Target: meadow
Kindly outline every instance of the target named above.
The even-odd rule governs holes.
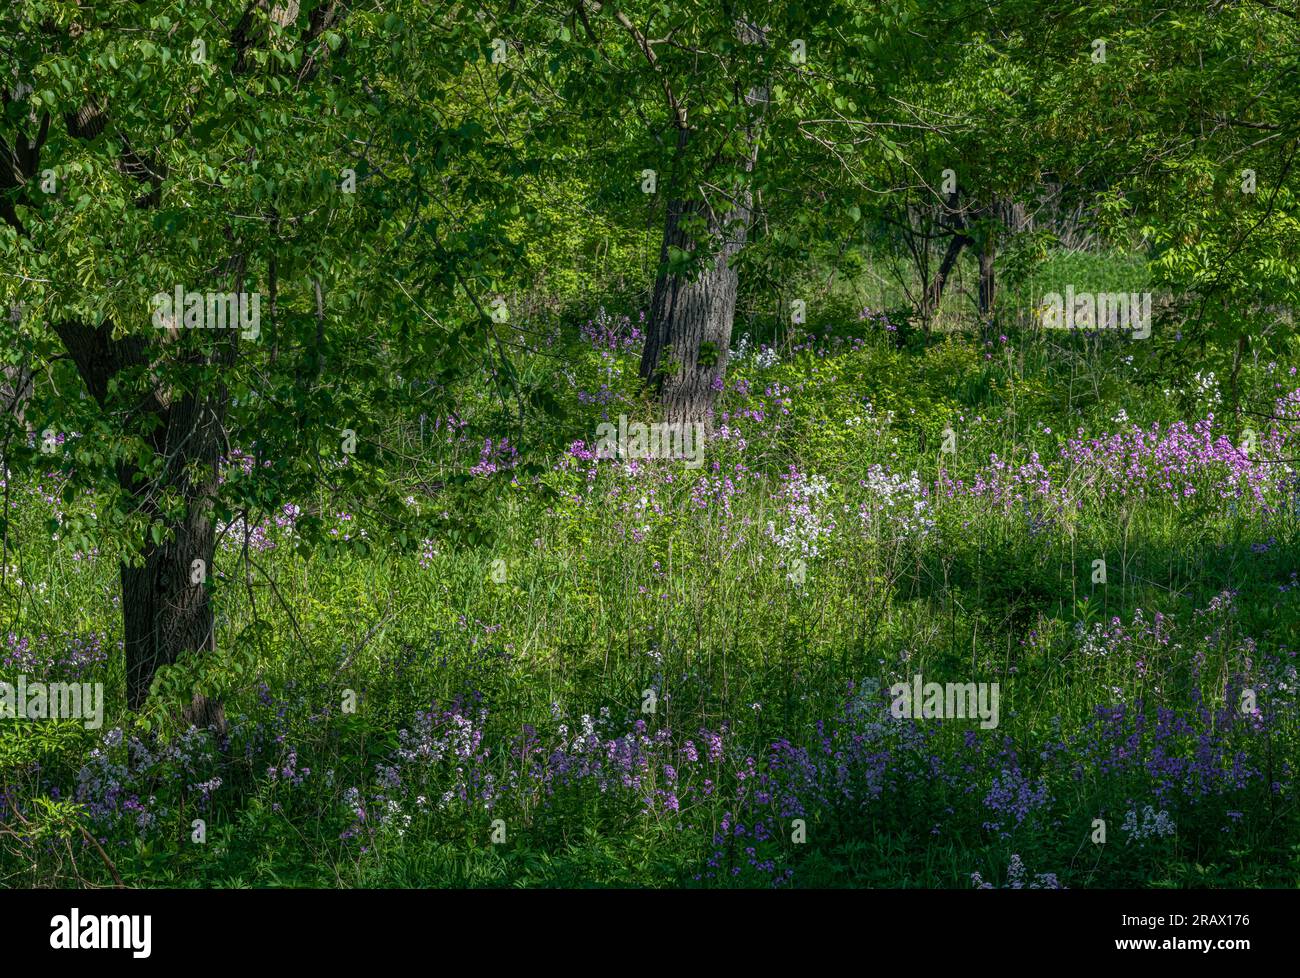
[[[233,911],[223,888],[1022,889],[1251,889],[1300,888],[1300,474],[1300,23],[1293,4],[1126,0],[848,0],[747,6],[698,0],[429,3],[425,0],[26,0],[0,4],[0,889],[58,888],[27,934],[52,950],[82,949],[125,908],[167,940],[245,955],[258,927],[295,928],[239,897],[251,933],[231,942],[209,923]],[[1070,933],[1053,954],[1175,905],[1092,893],[1095,925],[1034,903]],[[363,894],[375,930],[423,933],[423,901]],[[887,920],[932,942],[934,917],[885,898]],[[1236,894],[1188,913],[1246,917]],[[992,930],[1006,912],[979,900]]]
[[[0,860],[6,885],[337,886],[902,886],[919,887],[1294,886],[1300,878],[1296,801],[1300,487],[1290,465],[1300,438],[1300,381],[1294,361],[1246,362],[1237,379],[1242,402],[1261,406],[1250,435],[1221,413],[1222,383],[1167,327],[1152,339],[1028,329],[985,339],[953,330],[922,348],[878,309],[767,341],[738,341],[702,469],[674,460],[599,458],[591,446],[600,423],[647,414],[635,382],[639,315],[599,310],[586,319],[557,320],[524,364],[525,377],[558,390],[566,407],[546,426],[516,430],[488,387],[466,384],[463,414],[414,418],[397,432],[411,511],[441,520],[442,532],[402,545],[368,519],[365,498],[306,497],[262,521],[224,525],[212,584],[219,599],[216,651],[161,669],[148,710],[127,714],[115,622],[120,599],[114,555],[58,539],[57,526],[94,515],[94,497],[66,497],[57,478],[6,485],[13,525],[4,592],[5,641],[0,671],[106,683],[109,708],[101,730],[71,720],[9,721],[0,731],[4,807]],[[999,684],[999,723],[893,715],[890,686],[924,680]],[[217,691],[225,706],[223,729],[182,728],[174,708],[194,687]],[[300,554],[294,526],[308,512],[323,518],[334,545]],[[255,479],[254,459],[232,452],[223,479]]]

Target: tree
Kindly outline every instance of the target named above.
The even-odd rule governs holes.
[[[412,395],[394,376],[447,378],[480,353],[488,316],[478,295],[514,255],[503,225],[521,212],[511,183],[489,166],[501,149],[481,125],[450,117],[448,94],[469,62],[488,60],[489,38],[470,12],[432,12],[421,2],[378,4],[231,2],[113,4],[110,9],[37,1],[0,12],[5,80],[0,207],[5,299],[22,307],[22,316],[4,323],[7,344],[29,352],[37,382],[25,405],[36,439],[9,415],[4,465],[17,472],[62,467],[71,499],[81,485],[107,494],[93,524],[76,516],[51,529],[72,545],[94,536],[120,551],[127,701],[142,706],[160,667],[215,647],[214,600],[238,578],[215,568],[217,538],[317,486],[349,486],[383,514],[402,511],[383,475],[385,451],[377,430],[381,416],[410,406]],[[220,705],[200,688],[187,712],[196,723],[221,722]],[[299,525],[305,544],[322,542],[318,517],[309,514]],[[66,397],[79,384],[87,398]]]
[[[1181,1],[1152,14],[1143,4],[1123,3],[1051,13],[1015,42],[1010,57],[1037,70],[1035,98],[1017,122],[1017,139],[1035,141],[1041,168],[1090,195],[1102,234],[1141,242],[1155,286],[1165,292],[1181,333],[1205,343],[1213,337],[1234,350],[1229,398],[1238,410],[1235,382],[1242,359],[1255,339],[1279,330],[1276,308],[1300,299],[1300,267],[1289,245],[1300,228],[1296,163],[1300,145],[1300,46],[1300,24],[1294,12],[1265,2],[1223,6]],[[1035,3],[1010,7],[1010,17],[1035,16]]]
[[[651,299],[650,323],[640,369],[669,420],[707,420],[725,375],[738,291],[758,212],[791,217],[783,232],[804,239],[804,258],[810,229],[820,240],[852,225],[861,194],[879,190],[864,183],[867,158],[898,152],[887,133],[915,122],[890,96],[936,71],[943,61],[932,56],[953,35],[922,19],[908,2],[872,6],[839,1],[804,9],[794,5],[769,5],[753,12],[732,3],[582,3],[500,4],[495,25],[522,55],[509,63],[537,93],[557,92],[556,110],[565,120],[532,131],[555,142],[532,145],[537,153],[585,140],[591,149],[583,158],[610,187],[624,188],[620,203],[630,211],[643,190],[662,202],[662,233]]]

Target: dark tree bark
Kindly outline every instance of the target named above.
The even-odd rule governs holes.
[[[982,326],[990,326],[994,323],[997,291],[995,267],[998,250],[1005,233],[1012,236],[1022,233],[1028,222],[1025,205],[1008,196],[998,195],[994,199],[986,214],[997,223],[990,226],[984,240],[979,262],[979,313]]]
[[[693,252],[696,244],[682,229],[683,217],[697,214],[703,216],[717,252],[697,278],[662,273],[656,279],[651,307],[650,328],[641,363],[641,376],[655,384],[667,421],[708,421],[725,372],[738,289],[738,275],[728,262],[745,244],[750,207],[747,193],[725,215],[718,215],[702,203],[677,200],[669,202],[660,257],[661,263],[667,262],[670,246]]]
[[[746,245],[753,198],[747,181],[742,181],[731,198],[717,193],[713,201],[681,193],[668,202],[660,254],[660,270],[655,280],[648,333],[639,373],[657,392],[665,419],[671,422],[710,422],[726,370],[738,291],[738,275],[730,261]],[[704,240],[712,254],[701,271],[691,277],[665,271],[671,247],[691,253],[699,248],[696,239],[683,228],[698,217],[706,227]],[[743,94],[743,102],[754,110],[745,132],[746,148],[738,162],[745,173],[751,173],[757,160],[759,130],[768,101],[768,89],[755,87]],[[670,108],[677,122],[676,160],[682,162],[690,133],[678,98],[666,87]],[[765,30],[742,21],[736,25],[739,38],[745,44],[766,44]]]
[[[991,203],[975,212],[978,216],[997,222],[996,228],[985,221],[983,234],[975,228],[968,228],[961,210],[957,209],[957,193],[949,197],[947,205],[951,218],[952,235],[937,272],[924,291],[919,310],[928,331],[932,319],[938,309],[946,284],[963,248],[979,245],[978,266],[979,270],[978,305],[981,328],[992,323],[996,301],[996,280],[995,267],[1000,235],[998,228],[1004,228],[1012,233],[1018,233],[1026,222],[1024,206],[1004,197],[995,197]]]
[[[989,216],[997,222],[988,232],[981,252],[979,266],[979,311],[982,324],[992,324],[994,317],[996,298],[995,262],[1003,231],[1013,235],[1021,233],[1027,222],[1026,207],[1012,198],[1000,195],[995,197],[988,211]]]
[[[158,544],[147,540],[136,558],[121,563],[122,607],[128,707],[138,709],[144,704],[158,667],[176,662],[184,653],[213,650],[216,630],[206,580],[213,566],[215,538],[210,509],[217,490],[218,465],[224,444],[224,423],[229,397],[223,384],[204,390],[172,394],[161,386],[151,389],[138,409],[161,421],[149,438],[151,450],[164,460],[164,467],[154,483],[144,484],[140,471],[128,463],[118,466],[117,477],[121,489],[135,501],[141,514],[165,526],[171,535]],[[139,336],[112,337],[113,324],[107,321],[98,328],[66,321],[55,328],[91,395],[104,407],[109,407],[109,382],[126,368],[144,364],[153,349]],[[177,357],[189,368],[214,363],[228,366],[235,360],[238,332],[231,330],[208,341],[208,348]],[[185,712],[185,719],[200,726],[225,724],[220,705],[198,694]],[[156,501],[161,486],[184,501],[183,514],[174,519],[161,512]],[[195,584],[191,576],[195,560],[202,560],[203,580]]]
[[[221,392],[207,397],[185,396],[171,406],[167,426],[167,484],[185,500],[185,512],[169,526],[174,537],[144,548],[141,564],[122,563],[121,572],[128,705],[135,710],[144,704],[158,667],[174,663],[183,653],[215,650],[214,618],[206,579],[213,565],[215,537],[210,507],[216,492],[226,398]],[[190,704],[188,719],[200,726],[224,724],[219,706],[200,695]],[[202,560],[202,575],[193,575],[194,560]]]
[[[120,565],[128,706],[137,710],[144,704],[158,667],[176,662],[185,652],[211,651],[215,644],[214,616],[206,581],[212,572],[215,544],[212,509],[218,486],[218,464],[226,444],[224,427],[230,393],[223,384],[183,382],[169,371],[156,371],[163,361],[180,372],[228,368],[236,358],[239,332],[231,328],[218,336],[165,336],[154,330],[114,337],[114,322],[106,320],[97,325],[75,320],[52,324],[86,388],[100,407],[121,417],[125,430],[142,430],[163,470],[148,482],[134,465],[119,463],[116,473],[118,484],[145,517],[168,532],[161,542],[146,541],[135,559]],[[51,122],[50,114],[32,115],[12,133],[0,135],[0,218],[22,235],[27,233],[15,210],[37,172]],[[145,189],[134,205],[140,208],[157,208],[168,172],[160,162],[132,147],[124,135],[117,133],[118,169]],[[304,57],[296,79],[300,83],[314,77],[331,53],[320,37],[340,16],[337,0],[317,4],[300,36]],[[111,127],[110,108],[105,99],[90,95],[78,110],[63,117],[69,137],[94,140]],[[236,50],[235,75],[251,68],[250,48],[265,39],[254,13],[267,8],[268,0],[250,0],[230,39]],[[182,715],[196,725],[225,727],[221,704],[197,693]],[[112,382],[140,370],[163,377],[150,387],[110,395]],[[220,271],[230,275],[236,292],[245,286],[245,258],[236,254]],[[296,22],[300,4],[287,0],[272,9],[272,18],[283,27]],[[162,511],[159,501],[163,496],[183,501],[180,514]],[[23,95],[0,88],[0,101],[5,105]],[[202,582],[192,576],[195,560],[202,560]]]
[[[972,240],[962,233],[958,232],[951,236],[943,258],[933,278],[927,287],[922,299],[921,314],[927,333],[931,322],[938,309],[944,290],[959,256],[964,249]]]
[[[30,432],[32,428],[26,417],[26,407],[33,394],[35,374],[28,356],[25,354],[17,365],[5,365],[0,373],[3,378],[0,382],[0,409],[11,415]],[[15,306],[10,309],[10,317],[16,321],[21,317],[21,307]]]
[[[919,313],[924,325],[925,334],[928,338],[934,317],[938,310],[947,283],[963,249],[974,242],[967,234],[963,212],[958,206],[960,186],[949,194],[945,203],[944,210],[948,216],[951,233],[945,253],[933,278],[927,285],[922,294]]]
[[[148,539],[133,560],[123,560],[120,569],[128,708],[137,710],[144,705],[158,667],[174,663],[186,652],[209,651],[215,647],[215,624],[206,582],[213,565],[215,539],[210,513],[215,491],[229,395],[223,384],[197,391],[178,383],[174,392],[162,382],[145,393],[124,415],[125,424],[149,415],[157,422],[147,440],[164,465],[156,480],[146,484],[136,467],[122,463],[116,472],[120,486],[151,524],[162,525],[168,534],[160,543]],[[174,329],[161,345],[153,338],[131,333],[114,339],[111,320],[96,327],[72,321],[54,326],[90,394],[104,409],[122,410],[122,403],[111,403],[110,384],[124,369],[152,365],[166,357],[181,371],[234,362],[238,333],[229,329],[224,336],[186,336]],[[133,150],[122,138],[118,168],[150,189],[134,203],[139,208],[157,207],[166,169]],[[67,118],[71,134],[84,137],[104,131],[108,111],[103,103],[91,99],[89,107]],[[223,711],[217,702],[198,692],[183,713],[183,719],[198,726],[225,726]],[[162,490],[184,502],[180,518],[161,512],[156,501]],[[226,266],[242,284],[242,260],[234,259]],[[194,560],[202,560],[202,582],[190,582]],[[180,349],[187,341],[196,341],[196,348]]]
[[[979,255],[979,284],[978,301],[981,323],[991,323],[996,297],[995,261],[996,253],[996,239],[990,235]]]

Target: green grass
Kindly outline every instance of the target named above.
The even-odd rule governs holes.
[[[246,577],[237,546],[220,555],[212,594],[220,615],[216,654],[163,671],[154,703],[141,719],[124,713],[119,654],[99,674],[109,685],[111,726],[174,739],[176,710],[193,685],[221,693],[233,725],[232,746],[191,770],[162,763],[145,783],[158,822],[143,833],[128,819],[96,823],[76,808],[47,816],[41,833],[0,836],[0,878],[8,885],[106,880],[108,869],[80,840],[78,823],[101,837],[118,874],[136,886],[668,886],[765,884],[770,873],[701,880],[748,755],[764,771],[770,743],[785,738],[817,748],[815,725],[845,704],[850,681],[890,683],[918,671],[937,680],[1000,682],[1004,711],[964,789],[917,768],[926,753],[903,756],[881,800],[819,800],[806,811],[808,843],[789,843],[787,827],[763,849],[800,886],[969,887],[972,872],[1001,882],[1012,854],[1069,886],[1296,886],[1300,879],[1293,767],[1298,759],[1295,699],[1269,686],[1279,718],[1272,734],[1240,744],[1284,789],[1250,786],[1176,803],[1176,834],[1130,845],[1119,830],[1127,809],[1160,804],[1141,780],[1069,775],[1069,765],[1038,756],[1105,706],[1143,701],[1148,709],[1192,709],[1194,690],[1222,698],[1285,667],[1300,638],[1300,595],[1278,591],[1296,568],[1296,508],[1269,516],[1243,499],[1102,498],[1080,484],[1077,508],[1058,513],[931,494],[925,535],[856,527],[858,507],[878,498],[859,484],[877,462],[932,489],[941,471],[969,480],[996,456],[1020,465],[1036,450],[1061,481],[1071,475],[1054,460],[1064,437],[1118,431],[1117,408],[1142,425],[1205,415],[1191,367],[1157,372],[1162,338],[1145,345],[1020,335],[992,349],[954,334],[921,355],[877,336],[828,357],[789,356],[772,369],[736,363],[730,379],[748,379],[752,394],[727,394],[726,411],[763,410],[768,420],[732,419],[749,443],[714,441],[705,471],[670,465],[673,483],[624,478],[608,465],[595,482],[551,468],[570,439],[593,437],[597,413],[578,406],[525,452],[547,464],[541,476],[482,480],[462,496],[418,498],[421,510],[448,510],[448,533],[429,560],[375,534],[368,546],[302,556],[283,534]],[[424,813],[400,796],[412,823],[339,839],[351,823],[345,789],[369,793],[416,712],[476,692],[486,708],[483,770],[505,777],[509,742],[529,723],[549,742],[605,708],[615,732],[640,718],[682,740],[727,722],[728,760],[716,771],[716,792],[673,811],[646,811],[641,798],[666,782],[657,768],[636,791],[598,791],[589,782],[513,799],[498,810],[456,803]],[[119,638],[112,555],[77,561],[40,532],[49,507],[27,497],[11,539],[23,586],[10,581],[1,603],[7,629],[24,634],[98,631]],[[25,801],[69,790],[100,734],[74,730],[39,752],[23,724],[0,729],[5,792]],[[787,519],[780,493],[789,466],[827,480],[812,509],[837,527],[806,560],[803,584],[765,528]],[[1052,801],[1009,830],[988,829],[987,794],[1009,743],[1030,780],[1045,778]],[[1085,654],[1074,629],[1133,617],[1165,614],[1179,639],[1172,647],[1144,641],[1103,656]],[[1249,404],[1264,404],[1297,385],[1282,367],[1248,366],[1242,389]],[[960,770],[968,725],[955,720],[930,726],[927,750]],[[695,480],[725,475],[744,490],[702,509],[691,495]],[[472,465],[477,447],[426,449],[429,469]],[[297,787],[266,774],[291,748],[310,775]],[[579,385],[600,383],[606,364],[577,349]],[[1232,612],[1206,618],[1196,614],[1226,589],[1237,592]],[[191,785],[216,773],[223,779],[206,810]],[[494,408],[485,397],[470,416],[489,432]],[[944,426],[957,430],[956,455],[938,451]],[[1091,843],[1093,819],[1105,813],[1107,845]],[[633,415],[630,365],[616,387]],[[352,512],[350,501],[320,499],[301,504]],[[1092,560],[1107,560],[1108,583],[1092,584]],[[190,842],[192,818],[206,819],[207,842]],[[451,529],[471,526],[479,543],[457,543]],[[490,842],[492,819],[506,821],[506,842]],[[448,784],[448,769],[430,765],[431,785]],[[657,711],[643,714],[644,690],[656,690]],[[356,713],[341,711],[348,690],[360,695]],[[1213,736],[1235,744],[1240,731],[1214,728]],[[493,580],[493,561],[505,561],[505,581]]]

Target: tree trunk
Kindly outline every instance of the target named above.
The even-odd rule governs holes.
[[[947,282],[963,248],[970,243],[970,239],[961,233],[955,233],[950,239],[946,252],[934,277],[923,295],[921,313],[928,334],[930,324],[938,309]]]
[[[994,264],[996,251],[996,239],[990,234],[979,256],[979,313],[982,325],[991,323],[996,295],[996,285]]]
[[[754,201],[747,178],[738,180],[730,199],[718,192],[714,204],[699,198],[677,196],[668,203],[658,272],[652,298],[650,323],[639,374],[657,390],[665,420],[672,422],[709,422],[725,376],[738,292],[738,275],[730,261],[745,245]],[[664,272],[672,247],[689,253],[697,250],[696,239],[682,228],[697,223],[686,218],[702,219],[706,228],[705,240],[713,255],[701,270],[691,277]],[[755,86],[743,98],[753,112],[745,125],[746,149],[736,162],[745,173],[752,172],[757,160],[759,129],[769,101],[769,89]],[[738,20],[736,33],[743,44],[767,44],[766,30]],[[679,124],[676,150],[678,162],[683,158],[689,130]]]
[[[207,585],[213,566],[215,534],[211,510],[218,486],[218,466],[224,439],[222,432],[228,397],[223,387],[203,393],[183,393],[168,406],[162,452],[168,462],[159,480],[165,488],[185,501],[180,519],[166,521],[172,535],[158,544],[147,543],[136,566],[125,563],[120,567],[128,705],[133,710],[143,706],[158,668],[176,662],[184,652],[205,652],[215,650],[215,624]],[[220,705],[197,694],[183,715],[194,725],[225,727]],[[145,488],[137,484],[126,488],[140,503],[141,510],[159,520],[160,516],[147,497],[142,498]]]
[[[738,290],[738,275],[728,262],[745,245],[750,198],[747,191],[721,219],[703,203],[678,200],[669,202],[660,257],[661,265],[668,260],[670,246],[692,252],[696,247],[690,235],[682,232],[683,217],[703,215],[716,253],[697,278],[661,273],[656,280],[651,307],[650,328],[641,363],[641,376],[655,384],[667,421],[708,421],[725,373]]]
[[[0,383],[0,409],[11,415],[30,432],[33,428],[26,418],[26,409],[34,391],[34,383],[35,375],[25,358],[17,365],[4,365],[0,374],[4,378]]]
[[[105,318],[96,325],[72,319],[51,323],[90,394],[105,412],[122,413],[129,430],[142,430],[162,468],[147,479],[131,464],[119,463],[116,473],[120,488],[135,504],[136,512],[170,531],[160,543],[147,542],[134,561],[120,566],[128,706],[137,710],[144,704],[158,667],[175,662],[186,651],[211,651],[215,645],[214,616],[207,589],[215,547],[212,507],[218,486],[218,464],[226,442],[224,426],[230,395],[224,385],[201,379],[213,368],[228,368],[236,361],[236,330],[179,356],[199,380],[167,380],[133,390],[114,389],[122,378],[130,388],[139,376],[170,378],[168,373],[156,370],[158,357],[176,349],[167,344],[180,342],[175,330],[169,340],[151,331],[114,336],[114,321]],[[0,219],[21,236],[27,236],[12,192],[33,184],[52,118],[47,111],[41,115],[35,135],[0,133],[0,199]],[[162,160],[140,156],[119,133],[118,171],[147,189],[134,206],[156,209],[168,171]],[[330,56],[325,45],[313,45],[343,15],[337,0],[316,4],[300,34],[304,49],[317,46],[297,73],[298,85],[314,77]],[[262,63],[250,54],[268,40],[257,19],[271,5],[260,0],[248,5],[229,37],[234,51],[233,74],[241,75]],[[93,94],[63,119],[71,139],[94,140],[108,129],[108,100]],[[182,715],[195,725],[225,727],[221,705],[197,693]],[[280,0],[270,10],[271,19],[283,29],[298,23],[300,0]],[[244,282],[245,258],[237,255],[227,265],[239,288]],[[0,100],[22,99],[32,88],[20,81],[13,95]],[[137,414],[151,415],[158,425],[136,428]],[[162,499],[179,500],[180,516],[160,504]],[[22,400],[24,377],[9,377]],[[320,326],[318,322],[317,370],[320,362]]]
[[[924,333],[928,340],[933,319],[937,312],[949,277],[963,249],[974,242],[965,233],[966,227],[962,212],[958,207],[960,192],[960,186],[949,193],[940,216],[941,224],[945,213],[949,216],[952,233],[947,248],[933,279],[926,287],[922,295],[919,313],[924,325]],[[929,246],[927,241],[925,247],[927,251]]]
[[[204,559],[204,568],[209,567],[213,551],[213,535],[210,523],[201,517],[187,519],[173,540],[145,548],[142,567],[123,563],[120,570],[123,601],[124,644],[126,657],[128,706],[135,711],[143,706],[158,667],[175,662],[184,651],[213,649],[214,626],[212,609],[203,583],[191,584],[191,567],[194,559]],[[210,713],[212,708],[195,700],[190,713]],[[190,717],[196,724],[207,725],[196,716]]]
[[[144,704],[158,667],[175,662],[183,652],[211,650],[214,646],[214,620],[206,584],[212,572],[215,539],[211,511],[217,488],[218,463],[225,444],[223,429],[229,398],[228,389],[216,382],[205,391],[181,391],[163,384],[141,390],[137,409],[153,415],[161,422],[148,437],[152,452],[165,463],[155,477],[146,481],[134,465],[120,464],[116,475],[121,490],[135,502],[136,512],[170,531],[158,544],[147,540],[134,561],[120,566],[128,706],[135,711]],[[150,355],[160,352],[139,334],[114,338],[112,321],[93,326],[76,322],[56,323],[55,328],[90,393],[102,407],[113,411],[109,390],[111,382],[129,368],[148,365]],[[234,362],[238,333],[229,329],[207,348],[176,353],[189,369],[224,368]],[[225,727],[220,706],[197,694],[183,712],[183,718],[196,725]],[[162,511],[162,498],[179,499],[183,507],[179,518]]]

